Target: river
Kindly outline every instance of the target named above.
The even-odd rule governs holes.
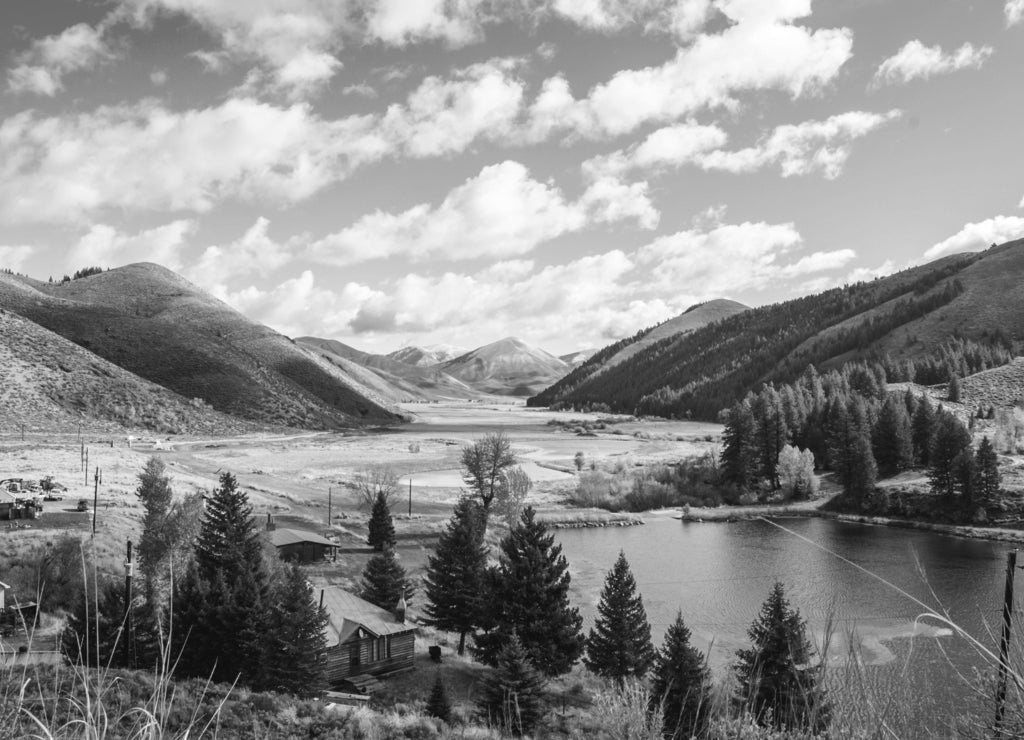
[[[562,530],[556,535],[571,566],[573,595],[590,627],[605,576],[621,549],[626,554],[642,594],[656,645],[660,644],[667,626],[680,610],[693,635],[693,644],[707,653],[716,676],[723,676],[738,650],[747,644],[746,631],[775,581],[782,581],[792,605],[799,609],[816,644],[821,645],[831,619],[830,667],[847,666],[853,653],[869,672],[897,670],[941,708],[940,714],[964,709],[967,686],[956,675],[984,665],[969,642],[935,619],[916,619],[926,610],[896,589],[901,589],[952,620],[994,652],[1001,610],[1008,544],[958,538],[926,532],[862,525],[817,518],[796,518],[728,523],[686,523],[656,515],[644,527]],[[853,563],[888,581],[889,586],[859,569]]]

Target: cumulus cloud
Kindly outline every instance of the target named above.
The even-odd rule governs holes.
[[[11,270],[16,272],[21,270],[25,262],[34,252],[33,247],[26,245],[0,245],[0,268]]]
[[[188,237],[195,233],[196,223],[190,220],[177,220],[172,222],[133,234],[124,233],[114,227],[104,224],[95,224],[79,239],[68,253],[65,261],[68,268],[79,268],[85,265],[107,267],[142,261],[155,262],[173,270],[180,270],[183,264],[182,252]]]
[[[480,0],[460,0],[454,3],[443,0],[380,0],[371,4],[367,19],[367,35],[372,39],[399,46],[409,43],[427,40],[441,40],[452,46],[463,46],[481,39],[485,3]]]
[[[952,52],[946,53],[938,45],[930,47],[915,39],[907,43],[894,55],[884,60],[874,75],[873,85],[906,83],[918,79],[927,79],[934,76],[970,68],[977,69],[981,68],[993,51],[992,47],[984,46],[977,48],[968,43],[963,44],[960,48]]]
[[[732,151],[718,150],[699,155],[698,162],[703,169],[722,170],[737,173],[754,171],[770,165],[778,165],[784,177],[819,173],[829,179],[838,178],[850,155],[852,143],[898,117],[901,112],[894,110],[884,114],[856,111],[836,115],[821,121],[807,121],[799,124],[779,126],[754,146]]]
[[[960,231],[944,240],[935,244],[924,253],[925,259],[933,259],[953,253],[979,251],[992,245],[1024,237],[1024,218],[1013,216],[998,216],[979,222],[965,224]]]
[[[100,63],[113,59],[115,54],[103,37],[104,26],[94,27],[81,22],[66,29],[61,33],[36,40],[29,49],[15,57],[16,65],[8,73],[8,86],[11,91],[19,93],[31,93],[52,97],[64,88],[63,79],[65,75],[72,72],[91,68]]]
[[[1012,26],[1017,24],[1024,20],[1024,0],[1006,0],[1005,9],[1006,26]]]
[[[679,49],[673,59],[659,66],[617,72],[610,80],[594,87],[584,98],[574,99],[564,78],[557,77],[547,81],[530,111],[532,136],[543,138],[555,133],[596,138],[626,134],[645,124],[678,120],[706,108],[735,108],[737,93],[775,89],[796,97],[817,91],[832,81],[851,55],[852,33],[847,29],[809,29],[790,22],[809,13],[810,3],[796,0],[774,3],[735,0],[719,3],[722,10],[736,22],[720,33],[700,35],[692,44]]]
[[[691,121],[684,123],[662,128],[651,133],[641,142],[627,149],[596,157],[584,162],[583,171],[592,177],[621,175],[633,169],[655,172],[670,168],[676,168],[689,163],[699,162],[702,156],[725,145],[728,139],[727,133],[716,125],[702,125]]]
[[[343,177],[359,162],[376,158],[389,148],[372,133],[373,121],[367,116],[325,122],[303,104],[283,108],[249,99],[232,99],[213,107],[175,113],[150,99],[134,105],[102,107],[85,114],[44,117],[29,110],[0,122],[0,138],[6,154],[0,162],[0,221],[69,221],[103,209],[207,211],[223,199],[267,200],[279,203],[298,202]]]
[[[184,271],[187,277],[197,284],[209,289],[222,298],[226,295],[226,283],[230,280],[254,274],[264,277],[291,261],[304,237],[295,236],[284,242],[278,242],[269,236],[270,220],[260,216],[253,225],[237,240],[221,245],[209,245]]]
[[[454,260],[522,255],[532,250],[540,243],[582,228],[587,220],[582,209],[566,201],[559,188],[531,179],[526,168],[517,162],[507,161],[485,168],[477,175],[451,191],[440,205],[419,204],[401,213],[375,212],[360,218],[355,224],[313,243],[310,254],[323,261],[341,265],[397,255],[419,260],[437,257]]]
[[[802,238],[793,224],[745,223],[738,224],[720,224],[706,231],[693,229],[661,237],[638,250],[636,257],[638,263],[647,267],[658,289],[664,291],[680,288],[709,297],[735,294],[743,291],[762,290],[774,281],[842,267],[856,256],[851,250],[820,252],[789,262],[790,254],[801,246]]]

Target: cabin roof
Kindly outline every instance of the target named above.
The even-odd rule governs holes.
[[[332,547],[336,547],[338,544],[319,535],[309,531],[287,528],[277,528],[269,532],[271,542],[275,547],[279,547],[308,542]]]
[[[415,627],[406,623],[398,622],[390,612],[362,599],[355,595],[336,586],[323,587],[323,604],[328,616],[327,634],[329,644],[339,644],[345,642],[361,627],[375,637],[414,631]]]

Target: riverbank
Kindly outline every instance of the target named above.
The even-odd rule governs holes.
[[[785,517],[814,517],[854,523],[924,531],[965,538],[1018,543],[1024,543],[1024,530],[1017,530],[967,525],[958,525],[902,519],[897,518],[826,511],[821,508],[830,498],[823,498],[812,501],[799,502],[792,504],[719,507],[715,508],[693,507],[687,512],[675,512],[672,517],[687,522],[702,522],[717,523],[764,518]]]

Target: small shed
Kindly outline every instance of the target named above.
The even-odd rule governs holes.
[[[321,590],[322,603],[328,615],[327,636],[327,678],[332,687],[346,681],[361,688],[367,677],[378,678],[413,668],[415,636],[416,628],[391,612],[380,608],[339,587],[331,586]]]
[[[270,541],[277,549],[282,560],[303,563],[317,562],[323,560],[329,556],[336,558],[336,551],[337,543],[331,541],[322,536],[312,532],[288,528],[277,528],[271,525],[269,533]]]

